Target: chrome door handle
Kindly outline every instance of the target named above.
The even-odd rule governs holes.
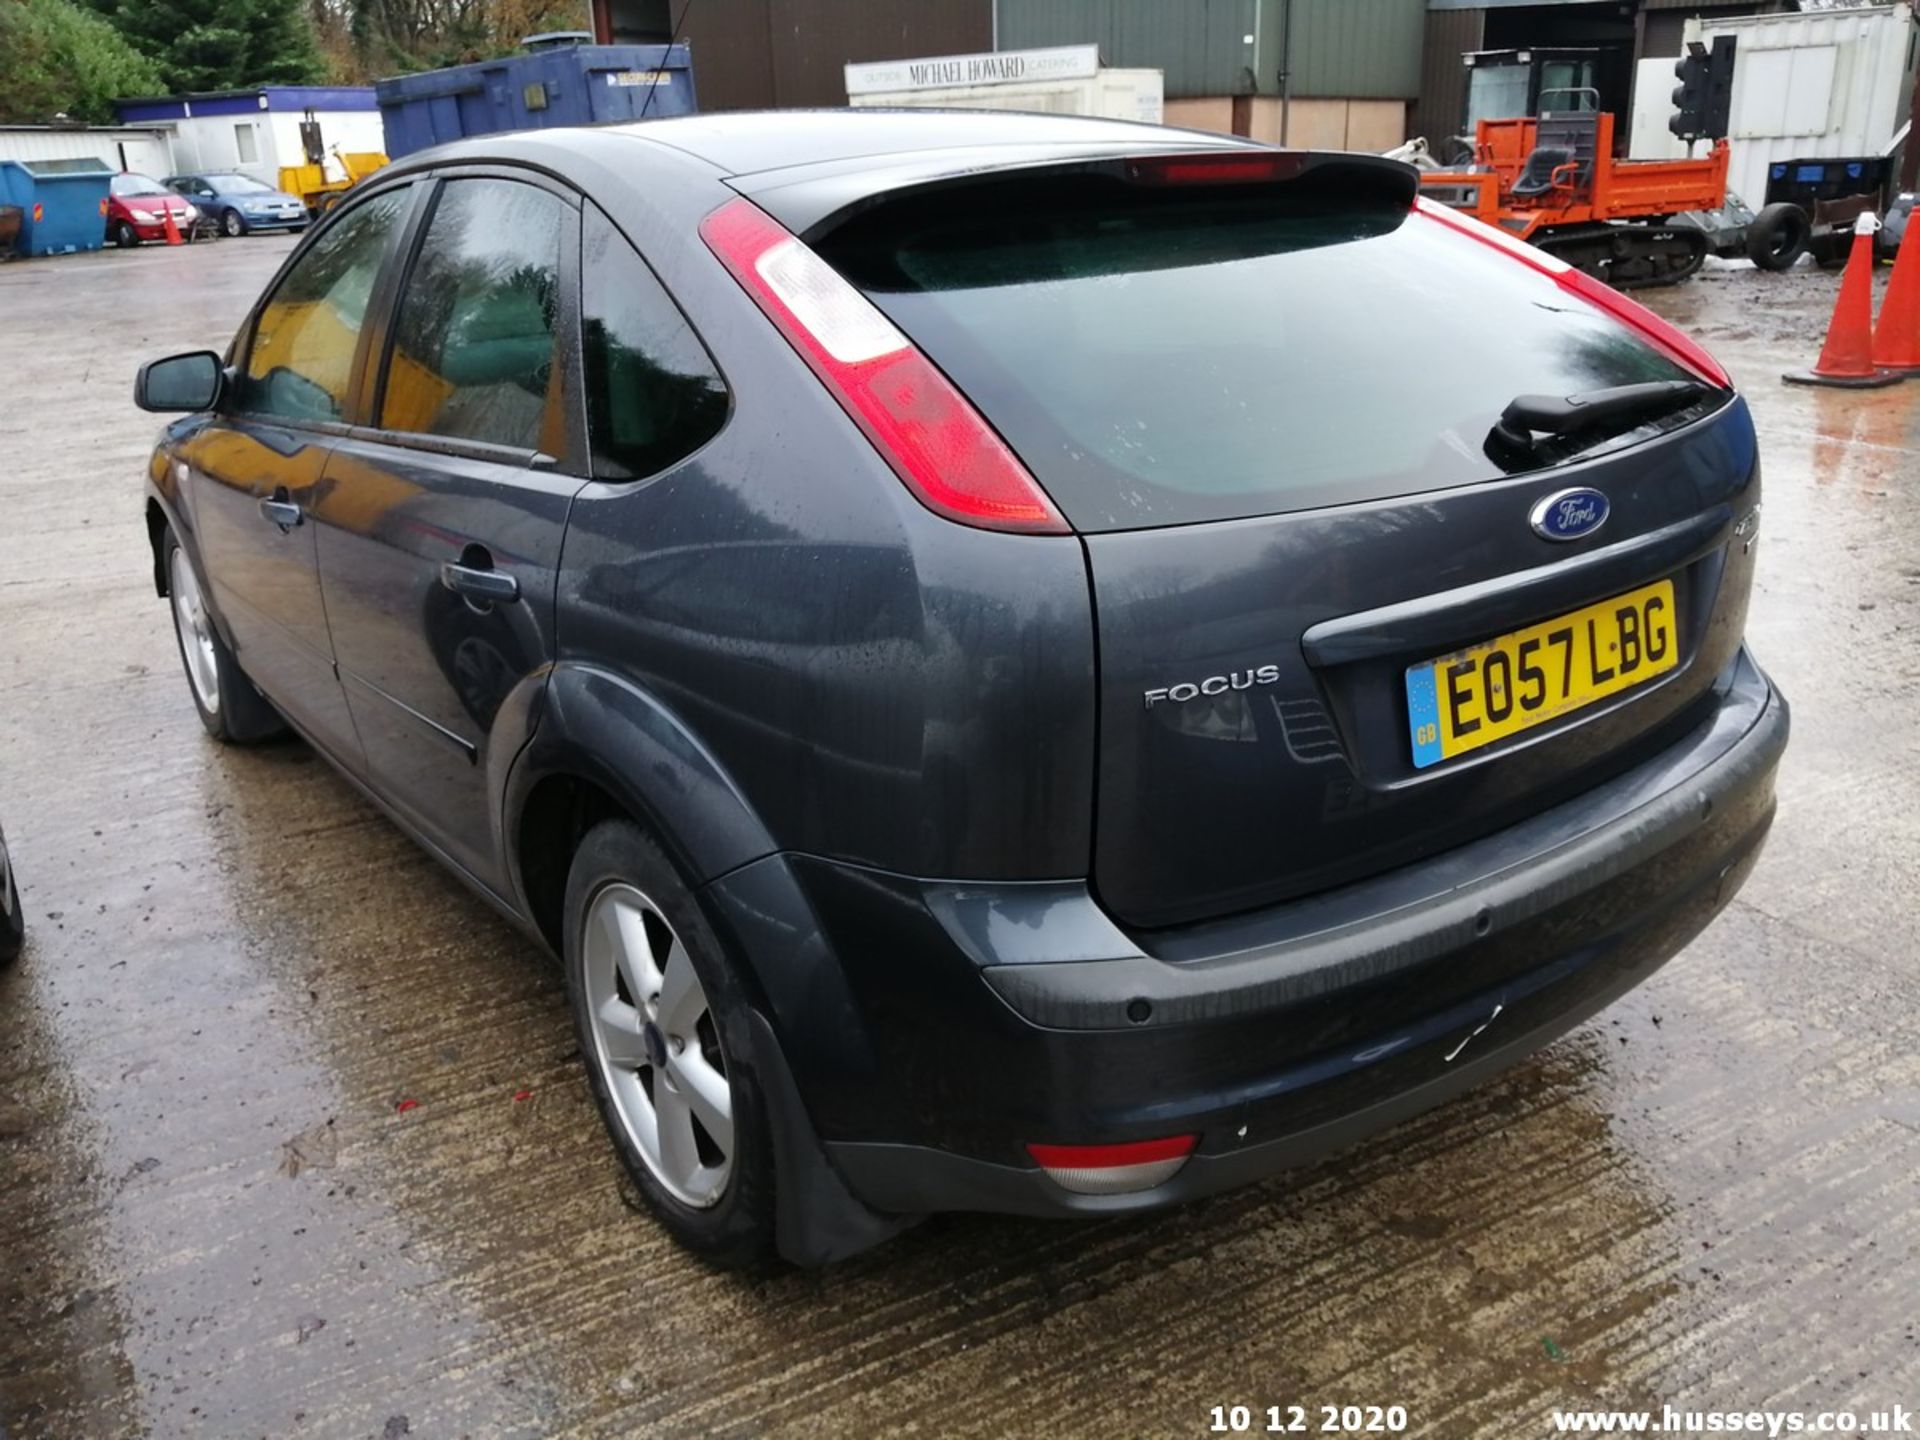
[[[445,561],[440,568],[440,581],[446,588],[476,603],[507,603],[519,599],[518,581],[513,575],[500,570],[476,568]]]
[[[261,515],[286,533],[303,522],[303,511],[299,504],[281,498],[263,498],[258,502]]]

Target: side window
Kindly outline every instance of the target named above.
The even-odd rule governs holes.
[[[583,214],[582,256],[583,351],[595,474],[617,478],[637,478],[656,473],[696,450],[721,429],[728,412],[728,393],[709,356],[648,266],[601,212],[589,204]]]
[[[373,286],[393,234],[403,221],[411,188],[403,186],[356,205],[327,228],[286,275],[261,312],[248,349],[246,371],[237,408],[246,414],[295,420],[337,420],[346,404],[358,340]]]
[[[398,307],[382,402],[382,428],[485,442],[564,457],[566,412],[554,351],[561,243],[568,206],[542,188],[512,181],[476,177],[445,182]]]

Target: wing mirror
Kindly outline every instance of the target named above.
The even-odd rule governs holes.
[[[222,358],[212,351],[196,351],[164,358],[144,364],[137,374],[134,397],[137,407],[152,412],[197,412],[213,408],[219,397],[223,380]]]

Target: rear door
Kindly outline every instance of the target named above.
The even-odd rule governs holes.
[[[957,381],[1013,446],[1084,539],[1098,630],[1100,717],[1093,872],[1099,897],[1121,919],[1148,928],[1241,910],[1352,880],[1467,841],[1619,772],[1697,718],[1739,642],[1747,573],[1726,542],[1756,483],[1751,426],[1737,398],[1686,369],[1673,347],[1486,241],[1409,208],[1407,190],[1369,166],[1276,157],[1268,173],[1242,152],[1210,162],[1166,160],[1033,176],[1005,175],[884,200],[810,240]],[[1505,446],[1491,432],[1513,400],[1614,392],[1631,384],[1665,399],[1563,436],[1525,431]],[[1568,521],[1532,522],[1545,501],[1577,489]]]
[[[439,181],[395,298],[381,365],[370,367],[368,413],[375,422],[335,441],[315,519],[326,604],[341,678],[377,790],[463,867],[495,889],[504,884],[489,802],[488,766],[511,759],[491,747],[496,720],[515,688],[541,671],[553,653],[553,584],[568,507],[585,471],[577,337],[578,202],[569,194],[525,172],[464,172]]]

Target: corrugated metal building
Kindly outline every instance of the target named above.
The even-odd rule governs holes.
[[[845,106],[844,64],[993,50],[993,0],[692,0],[591,0],[597,37],[604,43],[658,43],[670,39],[670,16],[692,53],[697,100],[701,110]]]
[[[701,0],[687,7],[680,38],[690,42],[701,109],[845,104],[842,66],[856,62],[1093,43],[1107,66],[1153,68],[1164,71],[1168,121],[1307,145],[1383,149],[1404,139],[1407,108],[1419,93],[1426,0],[859,0]],[[666,40],[670,7],[677,21],[682,6],[659,0],[593,0],[597,30],[604,41]]]
[[[999,47],[1012,49],[1092,41],[1108,65],[1163,69],[1168,122],[1248,135],[1270,142],[1374,150],[1392,147],[1404,138],[1408,105],[1419,95],[1425,0],[998,0]]]

